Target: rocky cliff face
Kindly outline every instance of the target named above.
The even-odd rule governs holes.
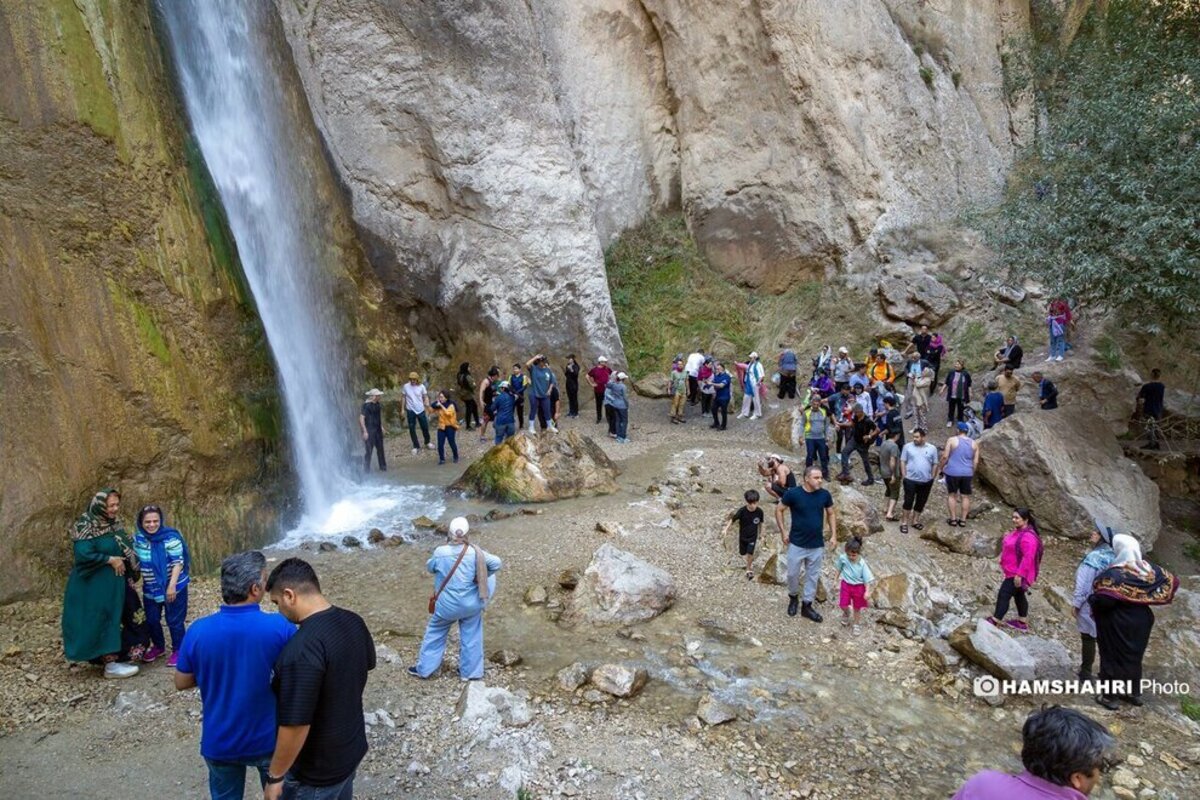
[[[305,89],[353,203],[354,218],[374,245],[374,260],[391,289],[421,292],[427,300],[472,314],[522,343],[590,341],[616,346],[598,248],[653,212],[680,204],[706,257],[736,280],[771,290],[838,270],[848,252],[895,228],[947,217],[998,189],[1028,115],[1010,105],[1002,90],[1001,53],[1008,39],[1028,29],[1028,0],[981,4],[903,0],[800,4],[778,0],[702,3],[691,0],[582,0],[570,3],[512,0],[415,2],[278,0]]]
[[[124,490],[127,519],[140,503],[163,502],[173,523],[188,531],[198,557],[213,556],[258,537],[272,519],[261,488],[279,473],[278,406],[272,369],[217,208],[206,193],[203,169],[188,151],[166,83],[146,4],[61,0],[34,4],[5,0],[0,5],[0,196],[0,461],[5,475],[0,490],[0,601],[42,586],[60,586],[70,559],[67,525],[97,488],[112,484]]]

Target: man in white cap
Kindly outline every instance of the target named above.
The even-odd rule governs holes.
[[[602,355],[597,358],[596,365],[586,373],[585,377],[594,392],[596,408],[596,424],[603,422],[603,414],[605,390],[612,375],[612,370],[607,366],[608,358]]]
[[[441,665],[450,628],[458,621],[460,645],[459,673],[462,680],[478,680],[484,677],[484,652],[482,614],[495,590],[495,575],[502,567],[501,559],[470,543],[467,537],[469,525],[465,517],[456,517],[450,522],[447,543],[435,549],[427,564],[427,570],[434,575],[432,602],[433,608],[415,665],[406,670],[414,677],[427,678],[433,675]]]
[[[854,363],[849,354],[848,348],[843,346],[839,348],[838,352],[831,364],[831,376],[834,382],[836,390],[840,392],[842,387],[848,385],[852,374],[854,373]]]
[[[366,400],[362,406],[359,419],[361,436],[365,444],[364,471],[369,472],[373,447],[377,451],[378,469],[383,472],[387,469],[383,438],[380,398],[384,393],[375,387],[366,392]]]

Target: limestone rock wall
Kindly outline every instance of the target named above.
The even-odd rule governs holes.
[[[617,347],[599,247],[656,211],[681,205],[705,255],[734,279],[770,290],[838,272],[848,254],[888,230],[949,217],[998,190],[1030,114],[1004,96],[1000,52],[1029,26],[1029,0],[965,3],[948,0],[837,0],[825,3],[759,0],[713,3],[696,0],[492,0],[483,3],[464,0],[277,0],[306,91],[379,272],[392,292],[414,292],[451,313],[477,314],[485,326],[523,345],[566,344],[583,339],[608,349]]]
[[[0,567],[0,602],[41,588],[59,590],[71,563],[68,525],[94,491],[108,484],[122,488],[127,522],[142,503],[163,503],[172,522],[188,533],[194,553],[203,562],[259,538],[273,520],[264,487],[276,483],[281,471],[278,401],[269,356],[200,163],[185,147],[145,0],[114,4],[96,0],[0,1],[0,230]]]

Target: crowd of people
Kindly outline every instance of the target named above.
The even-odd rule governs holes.
[[[267,574],[264,554],[253,550],[226,558],[221,567],[221,608],[187,626],[191,557],[186,541],[157,504],[140,508],[132,536],[120,522],[120,491],[110,488],[98,491],[72,529],[74,563],[64,594],[62,627],[66,658],[100,665],[106,678],[130,678],[142,665],[166,656],[178,690],[199,687],[204,711],[201,745],[213,798],[241,798],[246,769],[256,769],[266,797],[350,798],[357,766],[367,751],[361,696],[376,655],[370,633],[359,615],[328,603],[312,566],[298,557],[285,559]],[[773,514],[767,514],[757,488],[744,492],[744,504],[730,513],[723,535],[735,524],[746,578],[753,579],[755,551],[769,515],[774,517],[786,563],[787,614],[822,623],[816,596],[827,548],[838,549],[838,514],[829,481],[832,438],[841,482],[850,483],[853,456],[859,455],[868,487],[876,482],[871,463],[876,459],[884,489],[884,517],[903,534],[924,529],[923,514],[935,482],[944,477],[949,527],[964,525],[970,513],[973,482],[981,457],[979,434],[1015,414],[1022,352],[1013,336],[995,354],[996,369],[978,415],[970,407],[972,378],[959,359],[941,376],[947,344],[923,325],[904,352],[882,345],[856,362],[845,348],[821,347],[802,393],[796,352],[784,349],[773,377],[780,398],[799,401],[806,460],[800,477],[777,455],[757,464]],[[1138,688],[1154,619],[1152,607],[1172,602],[1179,579],[1143,559],[1137,538],[1097,520],[1091,547],[1077,568],[1073,599],[1081,645],[1079,679],[1090,680],[1099,654],[1099,679]],[[409,675],[426,680],[439,672],[452,627],[458,626],[460,678],[483,678],[483,618],[503,562],[469,541],[466,518],[451,521],[446,543],[434,550],[425,567],[433,577],[426,630]],[[965,784],[956,798],[991,798],[1024,786],[1070,786],[1085,796],[1093,785],[1107,734],[1097,724],[1063,708],[1033,714],[1026,724],[1025,775],[982,774]],[[464,362],[457,376],[466,427],[499,444],[526,424],[557,433],[560,385],[544,354],[536,354],[504,376],[494,365],[478,384]],[[668,381],[671,424],[685,424],[690,405],[724,431],[735,375],[743,396],[740,419],[762,417],[768,379],[757,352],[731,370],[711,356],[697,352],[674,358]],[[1028,594],[1038,578],[1044,546],[1032,509],[1017,508],[997,559],[1000,582],[990,623],[1019,634],[1030,630]],[[580,376],[594,392],[596,419],[618,443],[628,441],[628,376],[600,356],[586,373],[572,354],[563,368],[568,417],[579,417]],[[450,391],[431,393],[415,371],[403,387],[402,401],[414,455],[433,448],[428,418],[436,414],[438,464],[457,459],[458,408]],[[861,538],[851,537],[834,560],[841,622],[857,634],[875,580]],[[358,417],[369,470],[373,451],[380,470],[386,469],[379,390],[371,389]],[[947,401],[950,435],[940,450],[928,441],[929,401],[936,386]],[[1094,749],[1071,756],[1060,749],[1066,729],[1092,738]],[[1036,371],[1039,408],[1055,409],[1058,390]],[[1138,395],[1148,414],[1162,414],[1162,393],[1149,383]],[[1143,702],[1136,691],[1096,696],[1107,709]],[[1065,334],[1054,326],[1061,314],[1051,314],[1052,359],[1061,361]],[[265,614],[259,606],[268,596],[281,613]]]

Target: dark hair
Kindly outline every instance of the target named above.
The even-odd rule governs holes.
[[[923,436],[927,435],[928,431],[923,427],[919,426],[913,429],[913,435],[919,434]]]
[[[752,490],[747,490],[744,494],[744,499],[746,503],[755,503],[759,502],[760,498],[759,494],[756,490],[750,489]]]
[[[1030,528],[1040,537],[1041,535],[1031,509],[1022,507],[1014,508],[1014,512],[1023,519],[1026,520]]]
[[[845,549],[846,553],[861,552],[863,544],[861,537],[857,536],[853,536],[846,542]]]
[[[459,368],[459,374],[469,373],[469,362],[463,362]]]
[[[519,363],[514,363],[512,366],[517,369],[520,370],[522,365]]]
[[[896,404],[896,399],[894,395],[889,394],[884,396],[883,400],[884,404],[890,406],[894,407]]]
[[[266,589],[268,593],[290,589],[299,594],[314,592],[320,592],[320,587],[318,577],[310,564],[304,560],[296,557],[291,557],[278,564],[272,571],[267,580]]]
[[[823,474],[821,468],[815,464],[806,468],[804,472],[804,477],[807,478],[814,470],[819,473]]]
[[[231,605],[243,602],[249,598],[252,589],[262,581],[262,573],[266,565],[265,556],[259,551],[246,551],[226,557],[221,565],[221,595],[223,603]]]
[[[501,374],[498,366],[493,365],[487,373],[488,377],[497,377]]]
[[[1115,746],[1115,739],[1105,726],[1075,710],[1056,705],[1032,712],[1025,722],[1022,730],[1023,744],[1021,755],[1023,765],[1030,773],[1055,785],[1068,786],[1072,775],[1078,773],[1089,775],[1098,768],[1104,771],[1110,765],[1109,757]]]
[[[573,353],[567,354],[567,358],[573,360],[577,361],[576,355]]]
[[[145,506],[138,512],[137,519],[137,526],[139,529],[143,527],[143,520],[145,515],[149,513],[157,513],[159,517],[160,525],[165,524],[165,517],[160,507],[156,505],[151,504]]]
[[[1151,377],[1156,379],[1160,377],[1161,373],[1160,369],[1156,368],[1151,370]]]

